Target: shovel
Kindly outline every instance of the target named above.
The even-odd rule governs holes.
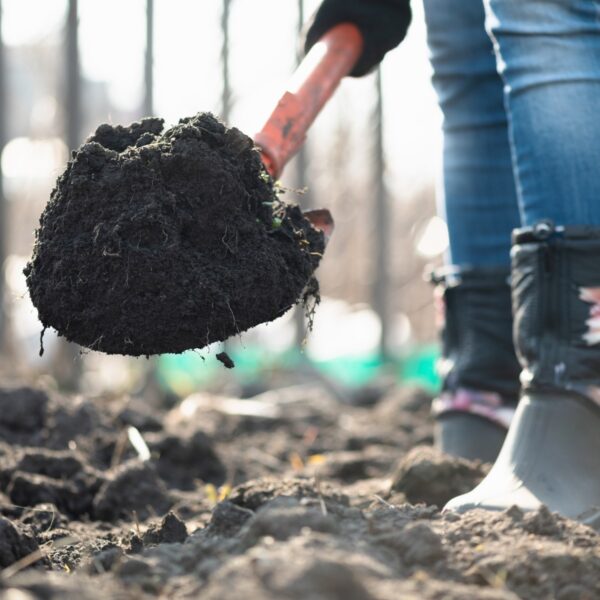
[[[307,131],[338,86],[341,80],[352,71],[362,52],[363,40],[361,32],[353,23],[343,23],[331,29],[314,45],[293,74],[283,95],[263,127],[253,138],[260,150],[262,160],[269,174],[275,179],[279,178],[285,166],[301,147],[305,140]],[[304,212],[304,216],[318,229],[324,232],[326,242],[333,232],[334,222],[328,209],[317,209]]]
[[[312,275],[318,261],[309,256],[310,242],[307,250],[294,240],[269,240],[269,247],[279,252],[272,263],[279,271],[267,272],[263,263],[257,272],[270,276],[266,282],[247,277],[242,288],[230,272],[239,272],[241,261],[228,261],[227,227],[221,239],[219,235],[194,241],[198,256],[204,252],[214,260],[194,261],[191,254],[181,257],[189,248],[174,210],[175,196],[170,191],[169,211],[161,204],[162,199],[134,191],[135,186],[151,192],[149,175],[162,177],[162,145],[142,144],[137,151],[97,142],[107,130],[112,136],[118,130],[107,125],[91,142],[83,145],[69,164],[41,218],[33,259],[26,267],[28,288],[43,325],[54,327],[63,336],[92,349],[135,356],[181,351],[224,339],[241,331],[229,299],[237,300],[236,309],[242,316],[243,330],[281,315],[296,301]],[[343,77],[351,71],[362,51],[362,35],[354,25],[342,24],[329,31],[304,59],[264,127],[254,138],[268,172],[276,179],[303,142],[308,129]],[[194,127],[193,119],[173,128],[180,133],[188,126],[192,132],[197,159],[209,169],[212,159],[232,183],[228,201],[233,209],[238,196],[235,178],[242,170],[224,165],[232,156],[221,155],[198,137],[212,133]],[[192,189],[193,201],[186,197],[185,171],[176,171],[177,189],[183,189],[179,208],[183,213],[199,215],[202,208],[211,207],[213,196]],[[327,209],[306,212],[307,219],[328,238],[334,223]],[[117,202],[101,204],[113,180],[119,182],[118,194],[130,189],[138,201],[127,204]],[[254,159],[248,174],[261,177],[249,139],[238,131],[249,158]],[[266,208],[252,231],[257,241],[265,240]],[[72,199],[78,198],[88,206],[85,242],[80,245],[82,218],[80,205]],[[121,228],[136,230],[138,246],[121,237]],[[190,278],[203,284],[199,297],[186,286]],[[253,214],[240,209],[239,224],[244,227]],[[210,225],[209,215],[202,215],[199,231],[205,232]],[[125,152],[135,169],[123,167],[119,154]],[[183,320],[172,309],[179,304],[187,306]],[[172,270],[184,264],[188,265],[176,282]],[[151,139],[161,139],[162,122],[153,120],[158,129]],[[259,311],[252,308],[249,298],[262,298]],[[265,201],[273,195],[269,185],[261,186]],[[137,285],[129,289],[130,269],[134,269]],[[197,120],[216,121],[212,115],[198,115]],[[175,144],[169,137],[163,146],[174,151]],[[165,282],[173,282],[168,294],[162,292]],[[187,156],[185,149],[178,147],[178,159]],[[218,207],[229,217],[227,202]],[[145,163],[150,154],[157,162]],[[283,255],[284,245],[292,260]],[[196,236],[194,228],[186,237]],[[93,206],[89,198],[99,198]],[[161,189],[169,188],[164,179]],[[199,185],[200,173],[194,181]],[[155,283],[164,277],[164,284]]]

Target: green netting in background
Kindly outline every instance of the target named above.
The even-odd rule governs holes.
[[[245,383],[261,379],[267,371],[294,369],[308,359],[298,350],[290,350],[284,353],[274,354],[255,346],[229,352],[235,364],[235,369],[229,371],[215,358],[218,351],[213,349],[210,353],[188,352],[178,355],[162,355],[158,362],[158,379],[165,388],[179,396],[184,396],[194,391],[214,385],[221,379],[229,377]],[[359,356],[341,356],[325,361],[311,361],[323,374],[341,384],[351,387],[359,387],[372,381],[384,373],[394,372],[399,383],[417,384],[432,392],[439,388],[439,379],[435,370],[435,364],[439,354],[439,347],[433,344],[410,349],[402,357],[390,362],[384,362],[378,354]]]

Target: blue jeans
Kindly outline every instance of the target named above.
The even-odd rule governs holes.
[[[446,217],[450,235],[450,261],[459,266],[509,266],[510,235],[513,228],[550,218],[556,225],[600,225],[600,0],[424,0],[429,45],[434,72],[433,81],[444,117],[444,179],[440,210]]]

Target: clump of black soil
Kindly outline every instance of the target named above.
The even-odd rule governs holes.
[[[200,348],[281,316],[297,302],[319,294],[314,274],[325,246],[322,233],[313,228],[297,206],[281,202],[251,139],[235,128],[228,129],[210,114],[198,114],[163,132],[163,121],[152,117],[126,127],[103,125],[75,153],[61,176],[40,219],[33,256],[25,271],[31,297],[44,327],[54,327],[63,337],[89,348],[113,354],[146,355]]]

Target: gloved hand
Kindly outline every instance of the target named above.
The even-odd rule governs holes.
[[[309,22],[304,39],[304,49],[306,53],[332,27],[343,22],[351,22],[358,26],[364,36],[364,47],[363,52],[357,64],[349,75],[359,77],[366,74],[379,64],[387,52],[398,45],[404,38],[411,20],[411,13],[409,0],[324,0]]]

